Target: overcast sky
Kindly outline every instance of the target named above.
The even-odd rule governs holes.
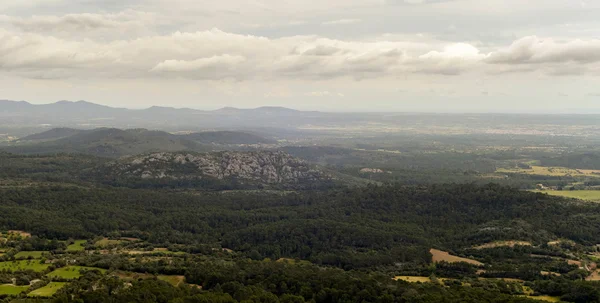
[[[267,105],[316,110],[341,111],[526,112],[600,112],[600,0],[230,0],[0,0],[0,99],[25,100],[35,103],[47,103],[59,100],[85,100],[106,105],[139,108],[155,105],[209,109],[231,106],[248,108]]]

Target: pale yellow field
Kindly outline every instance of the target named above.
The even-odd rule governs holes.
[[[563,167],[553,167],[535,166],[531,166],[531,169],[527,169],[513,168],[510,169],[502,168],[497,169],[496,173],[516,173],[536,175],[557,176],[565,176],[569,175],[574,176],[596,176],[600,177],[598,174],[600,171],[596,170],[578,169],[574,169]]]
[[[423,283],[427,283],[431,282],[431,279],[429,277],[413,276],[397,276],[393,279],[397,281],[401,280],[406,282],[415,283],[419,283],[417,282]]]
[[[600,190],[576,190],[572,191],[566,190],[561,191],[553,190],[547,190],[543,191],[539,190],[534,190],[533,192],[545,193],[549,195],[565,197],[589,201],[596,201],[600,202]]]
[[[526,296],[527,298],[535,300],[550,302],[561,302],[560,299],[561,298],[549,296]]]
[[[435,249],[430,249],[430,253],[433,255],[432,259],[434,263],[436,263],[444,261],[450,263],[454,263],[463,262],[478,266],[480,266],[484,265],[484,264],[478,261],[451,255],[447,252]]]
[[[498,241],[494,242],[488,243],[472,247],[475,249],[484,249],[500,247],[513,247],[518,245],[519,246],[531,246],[533,245],[529,242],[525,241]]]

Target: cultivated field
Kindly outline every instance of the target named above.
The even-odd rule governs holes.
[[[30,258],[35,259],[40,259],[45,251],[22,251],[18,253],[15,256],[16,259],[26,259]]]
[[[32,270],[37,272],[41,272],[47,269],[51,265],[47,264],[42,264],[37,260],[22,260],[18,261],[12,261],[0,262],[0,270],[14,271],[21,270]]]
[[[534,175],[555,176],[596,176],[600,177],[597,170],[574,169],[563,167],[551,167],[535,166],[531,166],[531,169],[511,168],[510,169],[502,168],[497,169],[496,173],[514,173]]]
[[[3,284],[5,285],[0,285],[0,296],[3,295],[17,295],[24,291],[25,291],[30,287],[28,286],[17,286],[10,284]]]
[[[515,246],[531,246],[533,245],[529,242],[525,241],[498,241],[494,242],[488,243],[473,247],[475,249],[486,249],[500,247],[511,247],[511,248]]]
[[[100,247],[105,247],[117,245],[122,243],[124,241],[122,240],[113,240],[106,238],[104,238],[100,240],[96,242],[95,241],[95,246]]]
[[[430,249],[430,253],[433,255],[432,259],[434,263],[445,262],[452,263],[456,263],[463,262],[478,266],[480,266],[484,265],[484,264],[478,261],[466,258],[451,255],[447,252],[435,249]]]
[[[419,283],[417,282],[423,283],[427,283],[431,282],[431,279],[429,277],[413,276],[398,276],[394,277],[394,280],[399,281],[399,280],[412,283]]]
[[[49,277],[61,278],[66,279],[75,279],[80,277],[81,275],[81,271],[92,270],[97,270],[103,273],[107,271],[104,269],[92,267],[74,266],[68,266],[66,267],[60,268],[48,274]]]
[[[84,251],[85,249],[84,245],[88,242],[85,240],[75,240],[74,243],[67,246],[67,251],[71,252]]]
[[[50,297],[54,295],[57,291],[64,287],[67,283],[63,282],[50,282],[49,284],[41,288],[35,290],[29,293],[28,296],[33,297]]]
[[[161,275],[157,276],[158,279],[169,283],[174,286],[178,286],[184,283],[185,281],[185,277],[183,276],[174,276],[164,275]]]
[[[600,190],[577,190],[571,191],[567,190],[559,191],[555,190],[551,190],[545,191],[536,190],[533,192],[537,192],[544,193],[549,195],[558,196],[572,198],[589,201],[596,201],[600,202]]]

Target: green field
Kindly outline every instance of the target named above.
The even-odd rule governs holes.
[[[122,240],[112,240],[107,238],[103,238],[105,239],[100,240],[95,243],[96,246],[101,247],[106,247],[120,244],[124,241]]]
[[[536,190],[533,192],[545,193],[549,195],[559,196],[564,197],[573,198],[590,201],[600,201],[600,190],[577,190],[571,191],[565,190],[561,191],[553,190],[544,191]]]
[[[54,295],[57,291],[64,287],[67,283],[65,282],[52,282],[47,285],[41,288],[35,290],[29,293],[28,296],[33,297],[50,297]]]
[[[69,252],[73,252],[82,251],[86,250],[85,249],[84,245],[88,242],[85,240],[77,240],[73,243],[74,244],[68,245],[67,250]]]
[[[38,260],[21,260],[19,261],[12,261],[0,262],[0,270],[16,271],[17,270],[31,270],[39,272],[46,270],[51,264],[40,264]]]
[[[0,295],[17,295],[24,291],[25,291],[30,287],[28,286],[17,286],[10,284],[6,284],[4,285],[0,285]]]
[[[22,251],[18,253],[15,256],[16,259],[26,259],[31,258],[36,259],[40,259],[45,251]]]
[[[160,275],[156,277],[158,278],[158,279],[169,283],[174,286],[178,286],[183,283],[184,283],[185,279],[185,277],[183,276],[178,276],[164,275]]]
[[[79,278],[81,275],[81,271],[84,270],[98,270],[103,273],[107,271],[104,269],[92,267],[74,266],[68,266],[66,267],[60,268],[48,274],[48,276],[53,278],[74,279]]]

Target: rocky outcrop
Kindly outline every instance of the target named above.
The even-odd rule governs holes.
[[[222,180],[234,179],[240,182],[250,182],[256,184],[293,184],[312,183],[331,179],[317,169],[313,169],[309,164],[284,152],[278,151],[239,152],[227,151],[215,153],[189,153],[185,152],[171,153],[155,153],[144,155],[124,158],[108,165],[114,174],[124,177],[146,179],[179,179],[212,178]]]

